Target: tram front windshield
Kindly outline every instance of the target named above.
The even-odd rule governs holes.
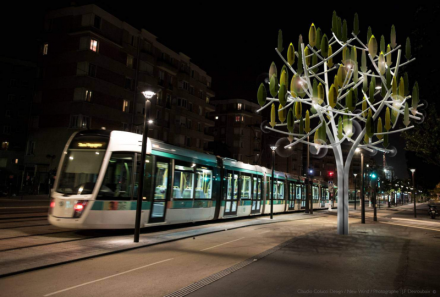
[[[69,148],[65,153],[64,159],[58,179],[59,179],[56,192],[68,195],[87,195],[92,193],[96,183],[108,143],[108,139],[103,137],[95,136],[82,136],[78,137],[75,137]]]

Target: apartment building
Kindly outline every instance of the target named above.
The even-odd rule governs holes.
[[[28,145],[32,150],[27,151],[26,166],[31,171],[46,172],[55,168],[65,144],[73,132],[83,129],[96,129],[119,130],[141,133],[145,102],[142,91],[153,90],[158,94],[151,100],[150,118],[155,122],[149,127],[149,136],[179,146],[202,152],[214,138],[208,131],[215,123],[209,119],[209,113],[214,111],[214,107],[209,100],[216,95],[211,88],[211,78],[203,69],[192,63],[190,58],[182,53],[174,51],[157,41],[157,37],[144,29],[137,29],[95,5],[68,7],[47,12],[40,54],[42,71],[35,97],[32,118],[32,129]],[[55,157],[48,163],[47,155]]]
[[[26,149],[26,143],[28,128],[28,122],[31,105],[34,92],[34,85],[37,74],[37,68],[35,64],[30,62],[4,57],[0,57],[1,78],[0,81],[0,103],[2,108],[0,110],[0,141],[1,145],[0,156],[0,191],[11,195],[17,193],[23,176],[24,164],[23,156]]]

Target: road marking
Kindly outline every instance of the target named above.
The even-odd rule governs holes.
[[[413,228],[423,229],[426,230],[430,230],[440,232],[440,230],[438,229],[427,228],[415,226],[409,225],[405,225],[393,223],[382,222],[382,223],[387,224],[401,226]]]
[[[143,266],[136,268],[123,272],[119,273],[109,276],[103,278],[88,282],[75,286],[61,290],[51,293],[44,295],[44,297],[51,296],[57,294],[74,289],[80,287],[91,284],[101,281],[118,276],[125,274],[141,269],[158,264],[163,263],[168,261],[173,260],[173,258],[169,258],[171,259],[168,259],[157,262]]]
[[[230,243],[246,238],[244,237],[231,241],[221,244],[214,246],[201,250],[199,251],[204,251],[215,248],[220,246],[225,245],[229,243]]]

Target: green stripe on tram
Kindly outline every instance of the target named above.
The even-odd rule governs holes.
[[[94,201],[92,207],[91,211],[92,210],[96,211],[97,210],[136,210],[137,201]],[[147,201],[143,201],[142,204],[142,210],[149,210],[151,207],[151,202]]]
[[[273,200],[273,203],[274,205],[279,204],[285,204],[285,201],[283,200]],[[266,204],[270,205],[270,201],[271,203],[270,199],[266,201]]]
[[[208,208],[215,207],[217,201],[213,200],[180,200],[174,199],[176,200],[171,201],[171,209],[179,209],[200,208]]]

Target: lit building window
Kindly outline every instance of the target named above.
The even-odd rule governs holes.
[[[2,148],[3,150],[7,150],[9,147],[9,142],[8,141],[4,141],[3,143],[2,141]]]
[[[124,100],[123,103],[123,112],[129,112],[129,105],[130,105],[128,100]]]
[[[93,39],[91,39],[90,44],[90,50],[95,51],[93,52],[98,52],[98,41]]]
[[[244,117],[242,116],[235,116],[235,122],[244,122]]]
[[[85,93],[85,101],[90,102],[91,102],[92,96],[92,91],[90,90],[86,90]]]
[[[47,43],[45,43],[43,47],[43,55],[47,55],[48,53],[48,48],[49,44]]]
[[[129,55],[127,55],[127,67],[132,68],[133,68],[133,58],[134,60],[133,56]]]
[[[242,109],[242,105],[243,104],[239,103],[237,105],[237,110],[241,110]]]

